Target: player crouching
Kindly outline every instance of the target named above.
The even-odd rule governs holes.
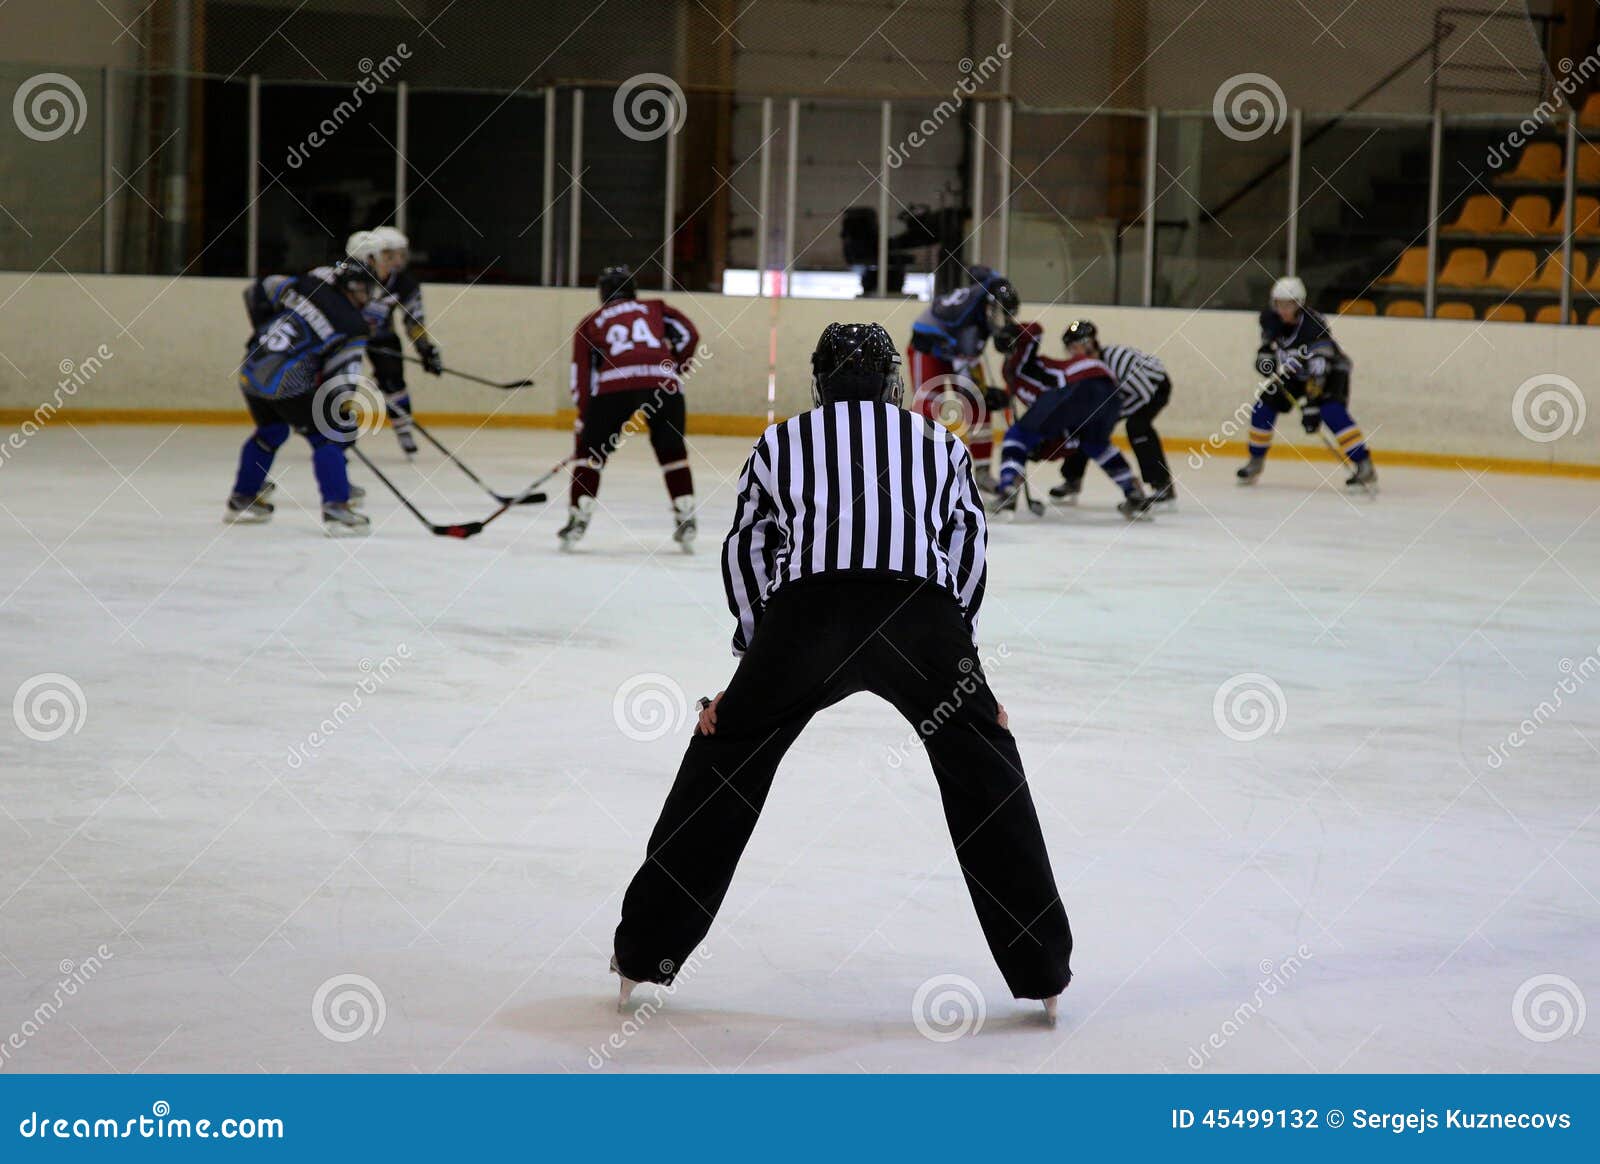
[[[1117,510],[1129,520],[1149,519],[1152,500],[1142,489],[1125,457],[1111,443],[1111,435],[1119,417],[1117,382],[1110,368],[1099,359],[1080,355],[1063,360],[1041,355],[1042,327],[1037,323],[1022,324],[1009,349],[1002,373],[1008,390],[1027,410],[1008,427],[1002,447],[999,512],[1014,512],[1018,495],[1024,488],[1027,459],[1047,459],[1054,449],[1075,447],[1096,461],[1125,495]]]
[[[320,269],[286,282],[276,288],[274,314],[253,333],[237,377],[256,428],[241,450],[239,467],[223,518],[231,523],[261,523],[271,519],[275,507],[265,498],[272,490],[267,478],[277,451],[294,429],[308,440],[321,499],[324,528],[329,535],[365,534],[371,521],[352,507],[364,494],[348,480],[344,453],[357,434],[350,399],[361,387],[360,370],[369,328],[361,312],[376,286],[376,275],[361,262],[347,259],[336,266]]]
[[[613,266],[602,272],[597,283],[601,307],[578,324],[573,341],[571,392],[577,415],[568,522],[558,532],[562,550],[571,550],[582,539],[591,521],[605,463],[625,437],[625,427],[635,414],[642,411],[673,508],[674,540],[689,553],[697,532],[692,479],[684,433],[686,412],[681,379],[698,345],[698,333],[685,315],[658,299],[638,299],[634,275],[627,266]]]
[[[1345,485],[1375,491],[1377,474],[1363,434],[1348,409],[1352,363],[1332,337],[1325,317],[1306,306],[1307,294],[1304,283],[1296,276],[1278,279],[1271,290],[1271,306],[1260,313],[1261,339],[1255,371],[1267,377],[1251,413],[1248,461],[1236,474],[1241,485],[1253,484],[1262,473],[1278,415],[1291,412],[1299,401],[1303,428],[1311,435],[1326,421],[1340,455],[1355,469]]]
[[[1123,344],[1101,345],[1095,323],[1082,319],[1071,322],[1061,337],[1069,357],[1091,357],[1105,363],[1112,371],[1117,387],[1117,407],[1144,484],[1151,490],[1151,506],[1176,507],[1176,491],[1160,437],[1153,422],[1170,400],[1172,385],[1165,368],[1158,358]],[[1052,498],[1066,504],[1076,504],[1089,455],[1080,448],[1068,454],[1062,466],[1063,483],[1050,490]]]

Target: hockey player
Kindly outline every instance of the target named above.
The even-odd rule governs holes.
[[[1354,488],[1374,488],[1378,477],[1362,432],[1348,410],[1351,362],[1332,337],[1325,317],[1308,307],[1305,283],[1293,276],[1277,279],[1271,291],[1271,306],[1260,313],[1261,341],[1256,360],[1256,373],[1268,377],[1251,412],[1248,461],[1236,473],[1240,484],[1253,484],[1263,471],[1277,417],[1300,403],[1302,424],[1307,434],[1314,434],[1325,421],[1341,453],[1355,468],[1345,485]]]
[[[329,535],[365,534],[370,520],[351,506],[362,494],[348,482],[344,449],[355,437],[355,424],[349,409],[350,394],[359,389],[359,375],[369,329],[361,311],[378,285],[375,274],[358,261],[347,259],[332,268],[322,268],[281,285],[274,294],[278,310],[250,339],[237,377],[256,428],[241,450],[238,473],[223,516],[230,523],[260,523],[270,520],[275,507],[264,497],[270,490],[267,480],[276,452],[294,429],[308,440],[322,503],[324,528]]]
[[[685,552],[691,552],[696,531],[692,477],[684,435],[686,411],[681,378],[698,346],[698,333],[685,315],[659,299],[639,299],[634,275],[627,266],[606,267],[597,280],[601,307],[582,321],[574,331],[570,386],[577,416],[568,520],[558,533],[562,550],[571,550],[582,539],[592,519],[603,465],[624,437],[624,427],[637,411],[644,411],[653,450],[663,472],[674,515],[674,539]]]
[[[1127,461],[1109,440],[1118,420],[1117,385],[1111,369],[1099,359],[1083,356],[1055,359],[1041,354],[1042,327],[1037,323],[1025,323],[1010,348],[1002,371],[1008,388],[1028,409],[1008,427],[1003,443],[998,510],[1014,512],[1027,461],[1052,441],[1063,440],[1096,461],[1125,494],[1117,509],[1129,520],[1148,519],[1151,500],[1139,485]]]
[[[973,638],[986,578],[986,525],[967,450],[943,427],[903,409],[898,352],[882,326],[832,323],[824,330],[812,357],[814,409],[766,428],[740,476],[733,525],[723,545],[723,572],[740,662],[725,691],[707,701],[622,906],[612,959],[624,1003],[638,982],[671,983],[713,923],[786,753],[815,714],[858,692],[884,699],[917,728],[932,765],[959,864],[989,949],[1014,997],[1041,1000],[1050,1022],[1071,976],[1072,936],[1016,744],[984,673]]]
[[[1004,407],[1004,394],[996,387],[985,392],[971,379],[971,369],[980,363],[986,343],[995,336],[997,349],[1016,335],[1015,315],[1020,301],[1014,286],[1002,275],[985,266],[970,267],[971,283],[936,298],[914,323],[906,357],[913,392],[912,409],[929,419],[942,420],[940,407],[948,405],[948,393],[955,393],[966,431],[961,433],[972,455],[980,488],[991,491],[996,487],[990,468],[993,444],[990,410]]]
[[[1172,384],[1160,359],[1128,346],[1115,344],[1101,347],[1095,325],[1089,320],[1073,320],[1061,336],[1069,357],[1088,357],[1102,361],[1111,369],[1118,388],[1117,403],[1119,417],[1123,422],[1144,483],[1151,492],[1151,506],[1175,505],[1176,497],[1170,468],[1159,436],[1152,422],[1170,400]],[[1050,490],[1052,498],[1066,504],[1075,504],[1089,456],[1080,448],[1069,453],[1062,467],[1063,483]]]
[[[409,238],[395,227],[384,225],[367,232],[378,252],[376,257],[380,267],[381,288],[366,310],[374,329],[369,354],[378,385],[384,396],[387,415],[401,448],[408,457],[416,454],[418,448],[412,426],[411,402],[405,379],[402,346],[396,328],[395,315],[401,316],[401,325],[428,374],[437,376],[443,373],[442,353],[427,331],[420,283],[409,268]]]

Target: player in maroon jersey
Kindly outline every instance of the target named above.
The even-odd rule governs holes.
[[[698,333],[686,316],[658,299],[638,299],[634,275],[626,265],[605,268],[597,283],[602,307],[584,319],[574,332],[570,391],[578,414],[568,521],[558,533],[563,551],[572,549],[586,532],[594,510],[603,466],[625,437],[624,427],[636,412],[643,412],[654,452],[663,471],[674,514],[674,540],[689,553],[696,533],[692,480],[684,434],[686,412],[681,379],[698,345]]]

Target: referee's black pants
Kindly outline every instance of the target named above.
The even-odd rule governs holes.
[[[959,863],[987,942],[1013,995],[1020,998],[1051,998],[1067,986],[1072,940],[1014,738],[997,720],[997,708],[957,605],[949,594],[931,583],[859,575],[824,577],[791,584],[775,595],[719,704],[715,734],[693,736],[648,845],[646,860],[626,891],[614,950],[621,973],[635,980],[668,983],[709,931],[784,755],[815,713],[855,693],[870,690],[895,706],[920,735],[930,758]]]
[[[1154,426],[1154,420],[1170,401],[1172,386],[1169,377],[1162,377],[1152,398],[1126,418],[1126,431],[1144,483],[1153,490],[1161,490],[1172,483],[1172,476],[1160,437]],[[1069,452],[1062,466],[1063,479],[1081,484],[1089,457],[1080,449]]]

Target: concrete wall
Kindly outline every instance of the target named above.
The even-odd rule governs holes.
[[[98,419],[115,410],[239,411],[232,375],[246,331],[237,281],[223,280],[0,274],[0,404],[7,432],[44,403],[59,399],[62,418]],[[1350,318],[1336,320],[1336,331],[1355,360],[1354,409],[1378,450],[1600,466],[1600,415],[1555,442],[1536,442],[1519,433],[1511,411],[1519,387],[1534,377],[1566,377],[1578,386],[1574,407],[1599,406],[1600,328]],[[588,290],[439,286],[428,288],[430,316],[449,363],[495,377],[533,376],[536,388],[511,393],[415,374],[420,414],[491,414],[513,423],[559,423],[567,398],[569,328],[595,301]],[[883,321],[897,337],[907,334],[918,304],[759,299],[680,295],[671,297],[701,328],[705,353],[689,388],[690,409],[710,430],[750,429],[766,414],[770,353],[776,350],[775,409],[782,416],[809,406],[809,354],[819,331],[830,320]],[[1161,427],[1171,437],[1239,441],[1244,435],[1234,413],[1252,394],[1256,326],[1252,313],[1098,307],[1091,312],[1103,335],[1158,353],[1174,375],[1175,395]],[[1053,350],[1068,318],[1089,308],[1048,307],[1039,311]],[[84,372],[104,344],[99,368]],[[1300,440],[1292,420],[1284,435]]]

